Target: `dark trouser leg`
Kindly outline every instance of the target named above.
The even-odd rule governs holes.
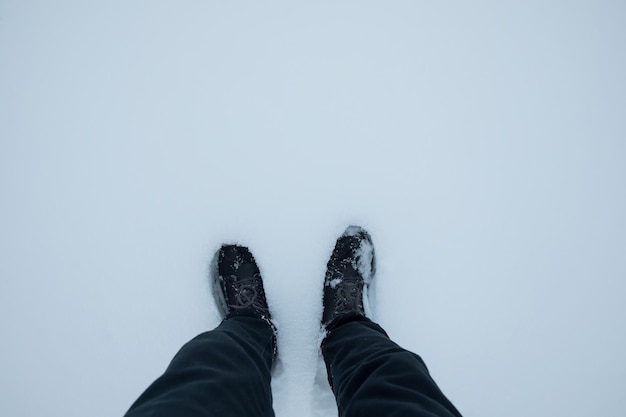
[[[367,319],[360,319],[341,323],[330,332],[322,344],[322,352],[325,360],[331,386],[336,398],[340,417],[393,416],[448,417],[461,415],[443,394],[430,376],[425,364],[420,357],[401,348],[389,339],[387,335],[381,327]]]
[[[127,413],[125,417],[170,417],[174,416],[197,417],[236,416],[273,416],[271,388],[270,389],[271,371],[275,341],[273,331],[267,323],[260,319],[244,317],[234,317],[224,321],[214,330],[201,334],[183,346],[164,373],[140,396]]]

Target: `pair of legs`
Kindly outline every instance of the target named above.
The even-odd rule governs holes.
[[[273,416],[270,382],[272,364],[276,354],[276,334],[266,302],[260,274],[252,256],[244,247],[223,246],[214,262],[215,295],[225,318],[216,329],[199,335],[183,346],[164,373],[140,396],[127,413],[126,417],[189,416]],[[362,228],[350,227],[338,240],[328,264],[324,289],[324,310],[322,325],[327,333],[322,343],[322,353],[327,367],[329,382],[335,395],[340,416],[461,416],[435,384],[421,358],[392,342],[382,328],[365,316],[366,291],[374,274],[374,253],[369,236]]]

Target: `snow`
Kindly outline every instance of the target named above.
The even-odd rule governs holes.
[[[249,245],[260,266],[270,307],[278,328],[278,358],[272,382],[276,416],[330,416],[336,413],[319,358],[321,302],[325,266],[336,239],[350,223],[369,230],[376,250],[376,319],[397,343],[422,355],[437,383],[465,416],[626,416],[625,383],[626,209],[626,77],[624,4],[593,1],[446,3],[346,1],[255,2],[61,1],[5,1],[0,4],[0,330],[0,416],[121,416],[138,395],[160,374],[183,343],[219,323],[208,275],[211,257],[224,241]]]
[[[332,279],[329,283],[331,288],[336,288],[336,286],[342,282],[342,279],[338,278],[334,278],[336,279]]]

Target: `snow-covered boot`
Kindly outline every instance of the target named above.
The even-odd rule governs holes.
[[[260,318],[266,321],[273,327],[260,272],[253,256],[247,248],[239,245],[223,245],[216,254],[212,266],[213,291],[217,306],[223,318],[228,318],[238,316],[243,316]]]
[[[351,317],[357,318],[366,316],[367,294],[375,272],[375,261],[374,250],[371,238],[367,231],[358,226],[349,226],[338,239],[333,252],[328,262],[324,285],[323,308],[322,324],[327,330],[331,330],[337,323]]]

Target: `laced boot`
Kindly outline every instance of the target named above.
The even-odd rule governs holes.
[[[327,265],[324,286],[322,325],[329,331],[337,324],[350,317],[366,317],[366,308],[368,301],[367,294],[375,272],[375,261],[374,250],[371,238],[367,231],[358,226],[349,226],[338,239]]]
[[[255,317],[265,320],[275,331],[275,327],[271,321],[271,316],[265,295],[261,274],[253,256],[247,248],[239,245],[223,245],[216,254],[212,264],[213,286],[213,293],[215,297],[217,306],[223,318],[229,318],[239,316]]]

